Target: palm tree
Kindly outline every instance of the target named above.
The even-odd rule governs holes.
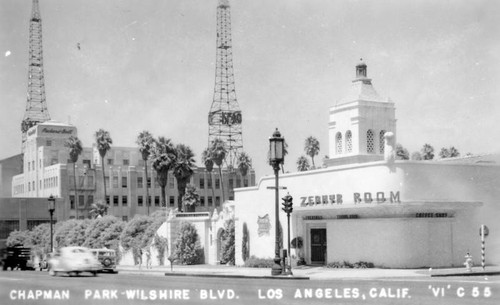
[[[102,170],[103,175],[104,195],[104,202],[107,203],[106,199],[107,197],[106,191],[105,170],[104,158],[106,154],[111,148],[112,140],[108,131],[101,129],[99,129],[95,134],[95,138],[98,151],[101,158]]]
[[[182,204],[186,207],[186,211],[190,212],[194,212],[195,210],[195,206],[197,206],[198,205],[200,200],[200,196],[197,192],[197,190],[195,186],[191,184],[187,184],[185,190],[185,192],[182,198]]]
[[[76,163],[83,150],[82,145],[82,143],[78,137],[74,136],[70,136],[66,141],[64,145],[64,146],[68,148],[69,152],[69,158],[73,164],[74,183],[75,197],[75,199],[76,219],[78,219],[78,206],[77,197],[78,199],[77,193],[76,172]]]
[[[212,174],[214,163],[211,157],[210,148],[206,148],[202,153],[202,162],[205,166],[205,168],[209,173],[209,179],[212,192],[212,198],[214,198],[215,197],[213,184],[212,181]]]
[[[175,149],[171,140],[160,136],[154,143],[150,158],[151,158],[153,168],[157,174],[157,179],[159,184],[161,188],[161,195],[162,205],[166,207],[166,194],[165,190],[168,180],[168,175],[169,171],[175,162],[176,158]]]
[[[312,161],[312,165],[315,169],[314,156],[318,155],[318,154],[320,150],[320,144],[318,140],[312,136],[309,136],[305,141],[305,145],[304,149],[307,155],[311,157]]]
[[[177,181],[178,191],[178,209],[181,210],[182,208],[182,199],[184,195],[186,190],[186,186],[194,172],[195,162],[194,158],[194,154],[191,148],[183,144],[178,144],[175,149],[177,157],[176,161],[172,167],[174,175]]]
[[[152,148],[153,150],[154,141],[153,137],[151,133],[147,131],[142,131],[138,136],[136,142],[137,143],[139,147],[139,151],[140,151],[145,165],[144,170],[145,168],[146,188],[146,193],[147,211],[147,215],[149,215],[150,211],[150,203],[148,191],[148,172],[147,174],[148,165],[147,161],[151,153]]]
[[[219,138],[217,138],[212,141],[210,149],[210,154],[213,161],[219,168],[219,174],[221,183],[222,195],[222,202],[226,201],[225,200],[224,195],[224,187],[222,173],[222,164],[224,161],[227,153],[227,149],[225,148],[225,144],[223,140]]]
[[[252,168],[252,160],[247,153],[243,152],[241,152],[237,159],[238,165],[238,169],[243,177],[245,177],[247,174],[249,169]]]
[[[306,171],[310,169],[310,165],[308,159],[304,156],[303,155],[298,158],[296,163],[297,165],[297,170],[300,171]]]
[[[107,214],[108,206],[108,205],[103,203],[102,201],[98,201],[97,203],[92,203],[90,212],[89,212],[91,217],[93,218],[97,218],[105,216]]]

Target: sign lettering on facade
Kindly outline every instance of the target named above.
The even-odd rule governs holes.
[[[369,192],[359,193],[355,192],[352,197],[353,201],[351,202],[354,204],[368,204],[375,203],[379,204],[386,203],[400,203],[400,191],[394,192],[392,191],[388,193],[382,192],[373,193]],[[322,195],[308,196],[300,197],[301,202],[300,203],[301,208],[302,207],[324,205],[343,205],[345,197],[341,194],[331,194],[327,195]]]
[[[271,225],[270,221],[269,216],[267,213],[265,216],[258,216],[258,221],[257,219],[258,227],[258,236],[269,235],[270,233]]]
[[[43,133],[60,134],[72,134],[73,132],[73,130],[69,129],[59,129],[47,128],[43,128],[42,131]]]

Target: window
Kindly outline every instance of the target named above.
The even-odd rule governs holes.
[[[52,146],[52,140],[48,139],[46,141],[46,146]]]
[[[27,229],[30,230],[31,230],[35,227],[41,224],[48,223],[50,224],[50,220],[28,220],[27,223]]]
[[[93,202],[94,204],[94,199],[93,195],[89,195],[87,198],[87,205],[90,206]]]
[[[85,176],[78,176],[78,185],[80,188],[83,187],[84,183]]]
[[[106,186],[110,186],[110,182],[109,184],[110,180],[109,176],[105,176],[105,184]]]
[[[122,188],[127,188],[127,177],[122,177]]]
[[[200,178],[199,185],[200,189],[204,189],[205,182],[204,178]]]
[[[150,188],[151,188],[151,177],[148,177],[147,180],[147,187]]]
[[[160,206],[160,196],[155,196],[154,199],[155,206]]]
[[[159,188],[159,183],[157,178],[154,179],[155,183],[155,187],[154,185],[155,188]]]
[[[152,196],[148,196],[148,205],[151,206],[152,200]]]
[[[87,176],[87,186],[91,188],[94,187],[94,177],[92,176]]]
[[[384,140],[385,130],[381,130],[379,134],[379,150],[381,154],[384,154],[384,150],[385,142]]]
[[[241,179],[239,178],[237,178],[236,183],[236,188],[240,188],[241,186]]]
[[[113,204],[114,206],[118,206],[119,200],[119,196],[115,196],[117,195],[113,196]]]
[[[209,179],[207,181],[207,188],[212,188],[212,181],[213,180]]]
[[[218,196],[216,196],[215,206],[218,207],[220,206],[220,197]]]
[[[200,198],[200,206],[203,206],[201,207],[205,206],[205,197],[203,196],[201,197]]]
[[[79,195],[78,198],[78,206],[81,207],[85,206],[85,199],[84,195]]]
[[[347,153],[351,153],[352,151],[352,133],[349,129],[346,133],[345,137],[346,147],[346,151]]]
[[[113,176],[113,188],[118,188],[118,176]]]
[[[129,159],[123,159],[123,165],[128,166],[129,164]]]
[[[122,220],[126,222],[127,220],[128,222],[128,216],[122,216]]]
[[[28,162],[28,171],[31,171],[31,164],[32,163]]]
[[[75,209],[75,196],[73,195],[71,195],[69,196],[70,200],[70,209]]]
[[[169,196],[169,204],[172,208],[175,204],[175,197],[173,196]]]
[[[137,202],[138,206],[143,206],[143,196],[138,196],[138,198]]]
[[[113,165],[113,159],[107,159],[107,165]]]
[[[109,206],[110,202],[110,196],[108,195],[106,195],[106,202]]]
[[[172,189],[175,187],[174,177],[170,174],[168,176],[169,184],[169,188]]]
[[[248,187],[248,179],[244,179],[244,187]]]
[[[213,201],[211,196],[208,196],[208,205],[209,207],[213,205]]]
[[[368,130],[367,133],[367,153],[374,153],[375,144],[374,141],[374,132],[372,130]]]
[[[33,162],[32,160],[32,169],[35,170],[36,169],[35,164],[34,160]]]
[[[84,168],[91,168],[91,160],[87,159],[83,159],[82,164],[83,162]]]
[[[229,189],[233,189],[234,187],[233,183],[234,185],[234,179],[230,178],[228,182],[229,186]]]
[[[143,188],[143,177],[137,177],[137,187],[139,188]]]
[[[220,179],[218,178],[216,178],[215,183],[215,187],[216,189],[220,189]]]
[[[342,154],[342,144],[343,146],[342,139],[342,135],[339,131],[336,135],[335,141],[336,143],[336,154]]]
[[[128,202],[128,197],[125,195],[123,195],[122,198],[122,206],[127,206]]]
[[[5,221],[0,221],[0,239],[4,239],[8,238],[9,234],[14,231],[19,230],[20,226],[19,220],[3,220]]]

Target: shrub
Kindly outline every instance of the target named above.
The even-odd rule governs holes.
[[[156,234],[154,238],[154,245],[158,252],[158,253],[157,257],[159,261],[159,265],[163,266],[164,264],[165,253],[167,249],[168,245],[168,241],[167,238],[165,238]]]
[[[198,239],[198,235],[196,229],[194,225],[188,222],[181,222],[178,230],[174,254],[181,264],[185,264],[190,265],[198,263],[201,261],[202,257],[200,257],[203,251],[199,243]]]
[[[329,263],[327,264],[327,268],[374,268],[374,264],[370,262],[368,262],[360,261],[353,264],[352,264],[347,261],[342,261],[344,262],[335,262]]]
[[[232,265],[236,264],[235,263],[235,226],[234,219],[229,219],[231,220],[226,221],[223,235],[222,256],[222,260],[226,263]]]
[[[271,268],[274,264],[274,260],[270,258],[258,258],[252,255],[251,257],[246,260],[244,265],[245,267],[258,268]]]
[[[246,262],[250,256],[250,245],[249,238],[250,240],[248,228],[246,223],[247,222],[243,223],[243,227],[242,231],[243,235],[242,240],[242,257],[244,262]]]

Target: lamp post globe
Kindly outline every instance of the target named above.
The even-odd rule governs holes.
[[[273,275],[281,275],[283,270],[280,261],[280,252],[279,237],[280,233],[279,228],[279,173],[280,165],[284,163],[284,139],[281,135],[277,128],[273,134],[269,139],[270,147],[269,153],[270,151],[269,160],[270,164],[273,168],[275,177],[275,253],[274,264],[271,271]]]

